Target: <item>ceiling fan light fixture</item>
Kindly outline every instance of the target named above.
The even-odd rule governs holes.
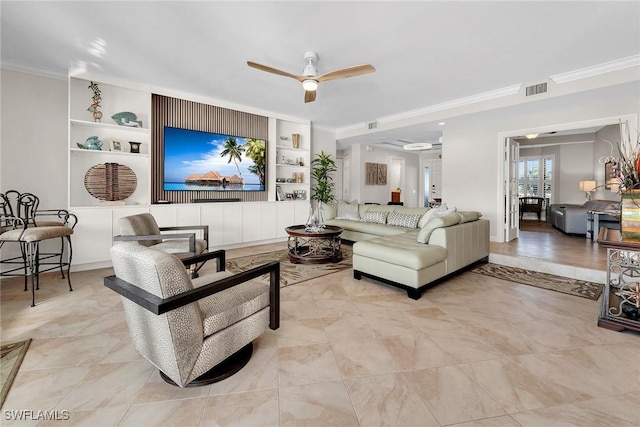
[[[311,79],[307,79],[302,82],[303,87],[305,91],[314,91],[316,90],[318,86],[318,82],[315,80]]]
[[[403,146],[404,151],[405,150],[412,151],[427,150],[432,148],[434,146],[430,143],[408,143]]]

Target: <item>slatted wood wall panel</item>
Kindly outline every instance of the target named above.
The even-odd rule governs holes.
[[[151,185],[152,203],[162,200],[167,200],[173,203],[191,203],[192,199],[215,199],[238,198],[242,201],[266,201],[268,196],[268,192],[218,191],[163,191],[164,148],[164,130],[165,126],[261,139],[268,141],[268,117],[232,110],[210,105],[154,94],[152,94],[152,113],[153,121],[151,137],[152,143],[152,169]],[[267,153],[270,146],[267,142]]]

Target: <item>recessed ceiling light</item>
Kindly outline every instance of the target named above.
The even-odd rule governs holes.
[[[540,134],[536,133],[530,133],[525,135],[527,139],[533,139],[538,138],[536,137]]]
[[[408,143],[410,144],[406,144],[403,146],[404,150],[414,151],[423,150],[427,150],[432,148],[432,144],[430,143]]]
[[[442,126],[446,124],[445,122],[439,122],[438,125]]]

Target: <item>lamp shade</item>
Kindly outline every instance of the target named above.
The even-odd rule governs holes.
[[[596,181],[592,181],[591,180],[587,181],[580,181],[579,186],[580,190],[582,191],[589,192],[593,191],[596,187]]]

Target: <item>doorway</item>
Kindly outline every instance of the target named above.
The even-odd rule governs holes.
[[[423,206],[425,207],[429,207],[430,205],[430,193],[431,189],[430,180],[430,169],[427,165],[427,167],[424,167],[423,176],[423,180],[424,187],[423,185],[424,193],[424,201]]]
[[[508,242],[518,237],[518,212],[519,206],[517,202],[518,186],[518,169],[514,163],[520,144],[515,151],[513,139],[523,138],[521,136],[533,133],[537,135],[545,134],[578,132],[583,129],[613,125],[617,125],[621,122],[629,122],[632,128],[637,128],[637,115],[631,114],[615,117],[609,117],[580,122],[575,122],[533,129],[524,129],[507,132],[499,132],[498,137],[499,151],[502,156],[500,160],[503,167],[498,169],[498,180],[501,193],[498,197],[498,217],[502,223],[502,232],[498,232],[498,237],[503,239],[499,242]],[[550,197],[550,202],[565,203],[565,201]],[[596,171],[594,163],[594,176],[601,172],[604,176],[604,165],[601,171]],[[557,191],[562,183],[556,180],[554,187]],[[558,174],[558,167],[551,168]],[[545,184],[543,181],[543,194]],[[570,185],[570,190],[574,187]],[[553,192],[558,195],[558,191]],[[575,188],[577,189],[577,180]]]

